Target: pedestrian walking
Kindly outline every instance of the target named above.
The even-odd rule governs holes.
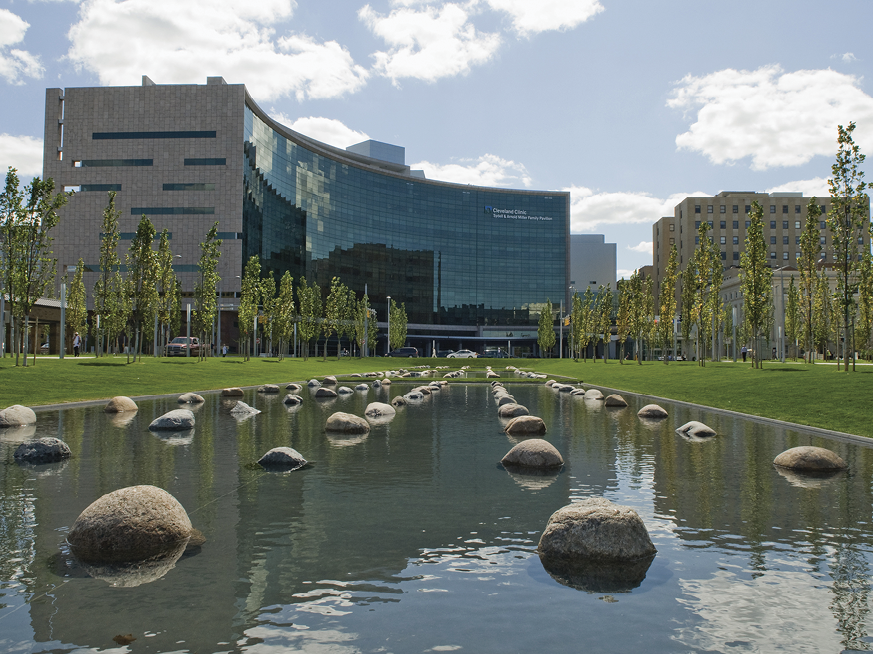
[[[227,344],[224,344],[222,347],[222,356],[225,357],[227,356],[228,348]]]
[[[741,349],[741,353],[743,362],[746,362],[748,350],[746,346],[744,344]]]
[[[73,341],[74,357],[79,357],[81,344],[81,337],[78,332],[75,331]]]

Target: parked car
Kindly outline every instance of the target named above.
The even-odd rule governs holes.
[[[447,355],[447,358],[478,358],[478,353],[468,350],[460,350]]]
[[[410,358],[419,356],[417,348],[413,347],[403,347],[397,349],[390,352],[387,356],[394,357],[406,357]]]
[[[436,354],[436,357],[440,358],[444,358],[450,355],[455,351],[451,350],[438,350]]]
[[[509,358],[509,355],[505,352],[501,350],[486,350],[483,356],[487,358]]]
[[[200,346],[199,339],[195,337],[184,337],[180,336],[175,338],[167,345],[166,352],[166,356],[186,356],[186,353],[189,348],[189,340],[190,342],[190,349],[192,357],[200,354]]]

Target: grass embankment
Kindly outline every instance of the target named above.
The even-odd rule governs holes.
[[[873,366],[858,366],[857,373],[838,372],[833,365],[816,365],[765,363],[763,370],[753,370],[751,364],[709,363],[703,369],[693,362],[649,363],[640,366],[630,362],[574,362],[569,359],[459,359],[328,359],[325,363],[319,359],[255,359],[245,362],[237,358],[213,358],[199,363],[194,359],[143,359],[142,363],[126,365],[126,358],[76,359],[69,357],[61,361],[55,358],[38,358],[35,367],[15,367],[13,358],[0,359],[0,408],[18,403],[32,406],[111,397],[166,394],[303,380],[310,378],[421,365],[449,365],[453,370],[467,364],[479,369],[489,365],[500,371],[508,364],[605,387],[658,396],[839,431],[873,437]]]

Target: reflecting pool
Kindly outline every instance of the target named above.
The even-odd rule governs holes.
[[[871,495],[872,450],[867,447],[667,403],[670,418],[659,423],[640,420],[635,413],[645,402],[628,395],[629,408],[613,409],[538,385],[510,384],[510,392],[549,426],[546,438],[560,450],[567,464],[558,476],[512,475],[497,464],[516,441],[503,434],[489,386],[455,382],[419,403],[400,408],[392,422],[374,426],[368,436],[342,437],[324,434],[325,419],[336,410],[362,415],[369,401],[386,401],[411,387],[399,383],[326,401],[316,400],[305,387],[301,406],[286,408],[281,398],[248,391],[242,400],[263,412],[240,422],[228,413],[234,402],[207,394],[192,432],[163,436],[147,431],[152,419],[178,406],[174,398],[142,402],[136,415],[106,415],[100,406],[39,412],[37,427],[0,433],[0,652],[110,651],[115,652],[487,652],[835,652],[870,649]],[[64,537],[80,512],[104,493],[135,484],[155,484],[176,496],[206,540],[145,584],[131,585],[92,576],[71,557]],[[644,520],[659,552],[637,587],[600,588],[595,578],[582,590],[559,583],[544,569],[534,549],[551,513],[572,501],[592,495],[635,507]],[[833,449],[849,463],[849,471],[826,479],[795,476],[774,469],[772,459],[786,448],[810,444]],[[74,453],[67,462],[34,467],[15,464],[12,455],[19,440],[36,436],[62,436]],[[312,464],[292,473],[265,472],[253,463],[270,448],[285,445],[298,449]],[[697,443],[673,432],[692,418],[709,424],[719,435]]]

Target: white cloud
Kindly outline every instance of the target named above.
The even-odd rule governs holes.
[[[277,121],[293,130],[313,139],[341,148],[345,148],[349,146],[369,139],[370,138],[365,132],[359,132],[348,127],[339,120],[320,117],[302,117],[295,120],[279,113],[271,116]]]
[[[80,8],[79,20],[68,32],[72,45],[67,55],[77,66],[96,72],[101,82],[107,85],[134,85],[145,73],[158,83],[204,83],[207,76],[221,75],[230,82],[244,82],[255,98],[267,100],[293,94],[300,100],[307,98],[330,98],[357,91],[364,85],[368,74],[364,68],[355,64],[349,52],[335,41],[320,43],[306,35],[291,33],[276,39],[274,26],[291,18],[296,3],[292,0],[265,0],[244,5],[232,0],[86,0]]]
[[[0,76],[10,83],[17,84],[22,84],[21,76],[41,78],[44,71],[38,57],[24,50],[10,47],[23,41],[26,32],[30,25],[17,15],[6,9],[0,9]]]
[[[43,139],[26,136],[16,136],[4,133],[0,137],[0,172],[5,180],[6,171],[10,166],[17,169],[19,177],[23,180],[28,177],[41,176],[43,165]]]
[[[802,192],[805,197],[810,197],[824,198],[829,196],[828,178],[817,177],[812,179],[790,182],[769,188],[765,191],[768,193],[781,192]]]
[[[574,28],[604,10],[603,5],[597,0],[485,0],[492,9],[506,12],[511,16],[515,30],[524,36],[552,30],[565,30]]]
[[[456,164],[439,165],[424,161],[410,165],[412,169],[422,169],[428,179],[465,184],[496,187],[519,186],[529,187],[532,181],[524,165],[489,154],[487,154],[475,160],[466,159]]]
[[[563,190],[571,192],[571,232],[576,233],[591,232],[603,226],[634,224],[653,224],[661,217],[673,215],[674,207],[685,198],[697,196],[704,197],[712,195],[704,192],[682,193],[674,194],[665,199],[654,197],[646,193],[617,192],[609,193],[597,193],[586,187],[572,187]]]
[[[403,7],[392,11],[387,16],[379,14],[368,5],[359,10],[358,15],[371,31],[385,41],[390,47],[389,52],[379,51],[372,55],[375,61],[374,69],[397,84],[401,78],[413,78],[433,82],[440,78],[467,73],[473,65],[484,63],[491,59],[501,43],[500,34],[479,32],[468,20],[468,11],[457,4],[448,3],[438,8],[427,6],[420,10]]]
[[[858,123],[855,139],[862,149],[873,147],[873,99],[861,90],[859,78],[829,70],[802,70],[785,74],[779,65],[770,65],[751,71],[727,69],[699,77],[687,76],[679,82],[667,104],[686,112],[697,110],[697,119],[687,132],[676,137],[678,148],[703,153],[715,164],[731,164],[746,157],[751,157],[751,169],[758,170],[779,166],[794,166],[806,163],[815,155],[832,156],[836,151],[837,124]]]
[[[857,61],[857,57],[852,53],[848,52],[843,54],[840,58],[845,63],[850,63],[854,61]]]
[[[616,279],[629,279],[633,274],[636,270],[626,269],[616,269]]]
[[[653,241],[641,241],[639,244],[634,246],[630,245],[626,246],[626,249],[645,254],[651,254],[653,250]]]

